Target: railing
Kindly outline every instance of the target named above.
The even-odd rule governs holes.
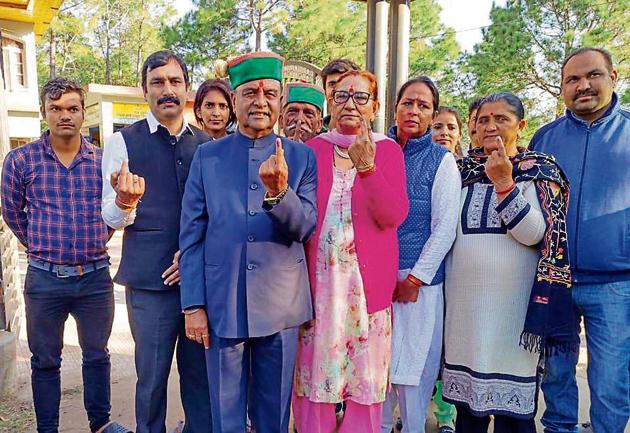
[[[18,248],[17,240],[6,225],[4,220],[0,217],[0,330],[7,330],[18,333],[24,315],[21,283],[19,275]],[[0,167],[4,161],[4,157],[10,150],[10,145],[8,133],[8,114],[4,99],[4,88],[2,78],[0,75]],[[0,207],[0,216],[2,211]]]

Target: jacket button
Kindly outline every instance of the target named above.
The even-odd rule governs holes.
[[[253,190],[257,190],[258,188],[258,184],[254,183],[253,183],[250,185],[250,189]]]
[[[247,266],[247,270],[251,270],[250,271],[254,269],[254,265],[252,264],[248,264]]]
[[[249,235],[248,238],[247,238],[249,242],[253,242],[255,239],[254,235]]]
[[[172,145],[176,145],[177,141],[176,137],[172,136],[170,139],[170,144]]]
[[[177,159],[176,163],[178,164],[176,165],[181,165],[183,164],[183,160],[180,158],[181,159]]]
[[[250,216],[255,216],[256,214],[257,213],[253,210],[249,210],[248,213]]]

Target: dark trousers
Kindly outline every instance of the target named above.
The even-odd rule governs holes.
[[[244,338],[222,338],[211,333],[211,347],[206,353],[214,427],[214,433],[244,433],[246,428],[246,415],[248,414],[257,433],[284,433],[288,432],[291,395],[298,336],[298,327],[287,329],[266,337]]]
[[[81,276],[58,278],[56,274],[29,266],[27,271],[24,291],[28,342],[31,353],[32,385],[34,404],[37,421],[37,429],[39,433],[57,433],[59,424],[59,409],[61,393],[60,373],[64,326],[69,314],[73,316],[77,324],[79,341],[82,352],[82,369],[84,392],[84,403],[92,433],[109,422],[111,406],[110,401],[110,360],[107,344],[111,332],[114,314],[113,284],[107,267]]]
[[[127,288],[126,295],[130,327],[135,343],[135,363],[138,380],[136,386],[136,433],[162,433],[166,431],[167,386],[174,353],[176,353],[180,384],[180,394],[185,416],[185,424],[184,433],[208,433],[212,431],[208,384],[203,346],[186,338],[179,290],[144,290]]]
[[[457,413],[455,429],[457,433],[487,433],[490,420],[490,416],[478,417],[472,414],[466,406],[456,405]],[[494,433],[536,433],[535,418],[527,419],[519,419],[507,416],[494,415]]]

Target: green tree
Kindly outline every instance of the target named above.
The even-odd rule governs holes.
[[[505,7],[493,6],[491,13],[492,24],[484,33],[483,41],[475,47],[475,51],[467,60],[466,70],[474,77],[476,93],[484,95],[499,90],[507,90],[534,98],[546,98],[554,101],[555,114],[561,114],[563,106],[560,96],[560,72],[562,60],[572,51],[583,46],[596,46],[610,50],[621,69],[620,77],[627,77],[629,69],[627,60],[630,56],[630,0],[509,0]]]
[[[271,34],[268,44],[271,49],[289,59],[303,60],[320,66],[324,65],[332,58],[348,58],[360,64],[364,64],[366,40],[366,8],[363,3],[341,0],[307,0],[292,3],[289,9],[289,17],[284,27],[279,27]]]
[[[135,86],[139,83],[142,62],[147,54],[163,47],[158,28],[173,11],[164,0],[82,0],[61,11],[52,22],[49,30],[38,44],[38,69],[40,80],[44,81],[53,76],[61,75],[74,79],[82,84],[97,83]]]
[[[208,68],[216,59],[225,59],[245,51],[249,30],[248,26],[239,19],[235,12],[238,5],[238,0],[196,0],[193,9],[173,25],[162,27],[161,34],[165,45],[182,55],[194,76],[196,72]]]

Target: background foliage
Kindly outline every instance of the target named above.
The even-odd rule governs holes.
[[[270,49],[290,59],[303,60],[322,67],[332,58],[347,57],[364,66],[366,35],[366,3],[344,0],[195,0],[193,9],[177,20],[173,0],[67,0],[38,46],[38,72],[42,83],[55,75],[69,76],[83,84],[98,83],[135,86],[139,84],[141,63],[149,53],[162,48],[171,48],[185,57],[195,84],[213,75],[212,66],[215,61],[258,49]],[[630,104],[630,90],[627,80],[630,70],[630,0],[508,0],[505,6],[493,6],[490,13],[491,25],[483,29],[483,40],[470,52],[463,52],[454,37],[459,29],[448,28],[440,20],[441,8],[437,0],[415,0],[411,4],[410,76],[427,75],[435,80],[440,90],[442,103],[458,108],[466,116],[468,103],[475,97],[498,91],[511,91],[522,97],[528,109],[529,125],[522,140],[525,144],[537,127],[561,114],[564,109],[560,96],[559,77],[562,58],[580,46],[599,46],[611,51],[621,79],[618,89],[624,102]]]

